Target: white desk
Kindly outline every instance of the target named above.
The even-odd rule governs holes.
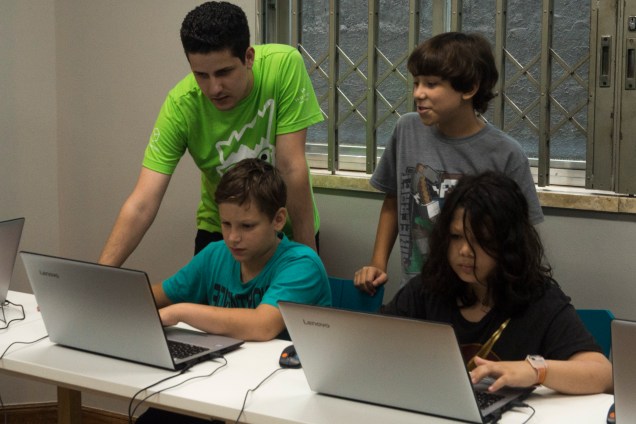
[[[81,400],[79,392],[88,391],[129,399],[140,389],[168,376],[172,372],[57,346],[46,339],[33,345],[14,345],[0,362],[0,369],[6,372],[59,385],[62,398],[60,421],[75,423]],[[276,373],[255,392],[249,395],[241,421],[253,423],[322,423],[326,424],[363,422],[368,423],[448,423],[453,421],[316,394],[310,390],[302,371],[288,369]],[[229,364],[211,377],[194,380],[153,397],[147,401],[150,405],[207,416],[213,416],[232,422],[237,418],[247,390],[254,387],[278,367],[278,358],[281,351],[290,342],[275,340],[264,343],[248,343],[225,356]],[[537,410],[530,423],[605,423],[606,413],[613,400],[611,395],[563,396],[543,388],[536,391],[527,402]],[[10,292],[9,300],[24,305],[27,316],[25,321],[11,323],[9,330],[0,330],[0,351],[4,350],[12,341],[30,341],[47,334],[31,294]],[[186,373],[153,389],[157,390],[196,375],[206,375],[223,363],[218,360],[199,364]],[[528,418],[529,409],[505,413],[501,423],[505,424],[522,423]]]

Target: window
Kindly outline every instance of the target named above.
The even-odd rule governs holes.
[[[482,33],[491,41],[500,73],[497,97],[491,101],[485,118],[517,139],[529,158],[538,186],[563,185],[626,193],[636,193],[636,167],[630,165],[636,154],[636,123],[621,118],[636,113],[634,62],[636,43],[636,1],[598,0],[499,0],[485,3],[474,0],[283,0],[265,0],[261,2],[263,38],[266,42],[281,42],[297,45],[304,58],[326,120],[308,131],[307,153],[311,166],[332,171],[357,171],[372,173],[399,116],[412,110],[411,81],[405,65],[408,55],[418,42],[443,31],[456,30]]]

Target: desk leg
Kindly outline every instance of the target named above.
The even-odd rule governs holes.
[[[58,402],[58,424],[81,424],[81,391],[74,390],[61,387],[58,386],[57,392]]]

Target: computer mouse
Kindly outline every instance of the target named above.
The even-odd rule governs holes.
[[[609,409],[607,419],[607,424],[614,424],[616,423],[615,406],[613,403]]]
[[[280,356],[279,363],[282,368],[300,368],[301,364],[297,353],[295,349],[294,345],[289,345],[283,350]]]

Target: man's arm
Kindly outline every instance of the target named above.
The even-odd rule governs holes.
[[[386,193],[381,210],[375,240],[371,264],[362,268],[355,273],[354,278],[354,283],[357,288],[370,294],[374,294],[377,287],[387,282],[388,278],[386,273],[389,257],[396,240],[398,234],[397,213],[397,199],[396,195]]]
[[[305,143],[307,129],[295,132],[276,136],[276,167],[280,172],[287,186],[288,194],[286,206],[290,216],[292,224],[294,241],[305,244],[316,250],[312,195],[310,191],[309,174],[305,156]]]
[[[277,308],[267,304],[261,304],[256,309],[240,308],[228,308],[189,303],[179,303],[173,304],[166,295],[162,287],[162,282],[152,285],[153,294],[164,326],[176,325],[179,321],[203,331],[214,334],[224,335],[248,341],[265,341],[273,339],[285,329],[282,316]]]
[[[155,218],[160,205],[169,183],[171,176],[153,171],[143,167],[135,187],[132,193],[127,199],[121,209],[115,224],[99,258],[99,263],[114,266],[121,266],[138,245]]]

